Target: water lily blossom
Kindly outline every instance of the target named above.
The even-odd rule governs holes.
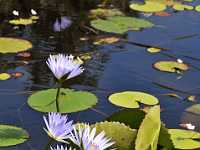
[[[61,142],[66,143],[66,141],[65,140],[69,138],[70,134],[73,129],[72,122],[73,124],[73,121],[69,121],[68,123],[68,119],[67,115],[62,115],[59,113],[52,112],[48,114],[48,118],[47,119],[44,115],[43,118],[46,125],[46,130],[44,127],[44,129],[49,136],[55,140]]]
[[[57,19],[56,20],[53,26],[53,28],[55,32],[59,32],[71,26],[72,22],[69,18],[70,17],[63,16]]]
[[[33,9],[31,9],[31,14],[33,15],[37,15],[37,12]]]
[[[48,66],[58,80],[60,80],[63,76],[67,75],[67,79],[69,79],[79,75],[83,72],[84,69],[80,66],[82,64],[77,63],[73,56],[71,55],[57,54],[59,55],[50,55],[46,63],[47,63]]]
[[[71,137],[69,138],[71,141],[82,149],[85,150],[104,150],[108,148],[114,144],[116,142],[112,142],[110,138],[105,137],[105,132],[103,131],[97,135],[96,134],[96,128],[90,129],[89,125],[86,125],[81,127],[79,126],[78,130],[74,127],[73,133],[71,133]]]
[[[13,15],[18,16],[19,16],[19,11],[15,10],[12,11]]]
[[[77,150],[75,149],[70,148],[72,147],[68,148],[66,147],[64,148],[63,146],[59,147],[58,144],[56,148],[52,148],[51,146],[51,150]]]

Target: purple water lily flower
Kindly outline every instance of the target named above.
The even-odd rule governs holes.
[[[49,136],[55,140],[61,142],[66,143],[66,141],[65,140],[69,138],[70,134],[73,129],[72,122],[73,124],[73,121],[69,121],[68,123],[68,119],[67,115],[62,115],[59,113],[55,113],[53,112],[48,114],[48,120],[44,115],[43,118],[45,122],[46,126],[47,129],[44,128],[44,129]]]
[[[84,70],[80,65],[82,64],[78,63],[79,61],[79,57],[78,59],[74,59],[74,56],[70,55],[59,54],[57,55],[50,55],[46,63],[53,73],[55,77],[59,80],[64,76],[68,74],[67,79],[73,78],[73,77],[77,76],[83,72]]]
[[[62,16],[61,18],[57,19],[56,20],[53,26],[54,31],[56,32],[60,32],[60,31],[65,29],[71,26],[72,22],[69,18],[70,17]]]
[[[78,131],[74,126],[73,133],[71,133],[71,137],[69,138],[71,141],[82,149],[85,150],[104,150],[113,145],[116,142],[112,142],[110,138],[105,137],[105,132],[103,131],[97,135],[96,134],[96,128],[90,129],[89,125],[84,125],[86,126],[79,126]]]
[[[75,149],[70,148],[72,147],[67,148],[67,147],[64,148],[63,146],[59,147],[58,144],[56,148],[52,148],[51,146],[51,150],[77,150]]]

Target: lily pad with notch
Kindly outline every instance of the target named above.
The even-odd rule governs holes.
[[[155,105],[160,101],[157,98],[149,94],[143,92],[135,91],[124,91],[126,92],[115,93],[109,96],[109,98],[108,98],[111,103],[115,105],[127,108],[138,108],[140,107],[139,103],[141,103],[147,105]]]
[[[59,101],[59,105],[60,113],[67,113],[76,112],[80,111],[85,110],[92,107],[93,106],[97,103],[97,97],[92,93],[84,91],[76,91],[72,89],[67,89],[61,88],[60,92]],[[56,112],[56,100],[55,102],[56,97],[57,89],[49,89],[47,90],[43,90],[35,93],[31,95],[28,99],[28,105],[35,110],[42,112]]]

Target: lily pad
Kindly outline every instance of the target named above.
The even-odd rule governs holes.
[[[180,71],[185,71],[189,69],[189,66],[187,64],[181,63],[174,61],[159,61],[153,64],[154,68],[159,69],[157,70],[168,72],[173,72],[171,73],[175,72]]]
[[[28,19],[22,18],[18,18],[20,19],[14,19],[9,21],[10,24],[17,25],[29,25],[35,23],[35,21],[34,20],[29,18]]]
[[[187,112],[193,113],[199,115],[200,115],[200,104],[195,104],[191,106],[186,109]]]
[[[195,8],[196,11],[199,12],[200,12],[200,5],[197,5]]]
[[[100,8],[96,8],[98,9],[94,9],[90,10],[90,17],[93,18],[103,18],[108,17],[119,16],[123,16],[124,15],[120,10],[116,9],[112,9]]]
[[[153,150],[157,150],[157,147],[160,130],[161,126],[160,115],[160,106],[155,106],[151,108],[146,115],[140,126],[135,143],[135,150],[142,150],[142,149],[146,150],[148,149]]]
[[[151,48],[147,48],[147,51],[151,53],[157,53],[163,50],[159,48],[149,47]]]
[[[189,10],[193,10],[193,6],[181,4],[182,3],[175,3],[177,4],[173,5],[173,9],[177,10],[178,11]]]
[[[115,43],[120,41],[120,38],[119,37],[111,36],[109,37],[101,37],[96,39],[93,44],[98,45],[106,44],[110,44]]]
[[[112,104],[123,107],[128,108],[139,108],[139,103],[145,104],[148,105],[155,105],[160,101],[157,98],[149,94],[143,92],[133,91],[124,91],[126,92],[115,93],[109,96],[109,100]]]
[[[12,38],[4,37],[0,37],[0,53],[14,53],[27,50],[31,48],[32,48],[32,46],[31,42],[28,41],[23,39]]]
[[[173,141],[173,144],[176,149],[195,149],[200,148],[200,142],[196,140],[199,140],[200,138],[200,133],[193,131],[177,129],[168,129],[169,134],[170,132],[172,143]]]
[[[7,80],[12,77],[11,76],[11,75],[7,73],[0,73],[0,80]]]
[[[66,113],[75,112],[83,110],[90,108],[96,104],[97,102],[97,97],[93,94],[89,92],[81,91],[76,91],[71,89],[67,89],[61,88],[60,92],[59,101],[59,105],[60,113]],[[32,108],[38,111],[43,112],[56,112],[56,100],[55,102],[56,97],[57,89],[50,89],[46,90],[43,90],[35,93],[31,95],[28,99],[28,105]]]
[[[130,5],[130,8],[137,11],[144,12],[158,12],[162,11],[166,9],[166,5],[165,4],[153,1],[146,1],[145,4],[142,4],[134,3]]]
[[[113,17],[108,17],[105,21],[104,19],[100,19],[92,20],[91,22],[91,26],[99,30],[106,32],[108,32],[122,34],[130,30],[139,30],[141,28],[145,28],[154,26],[152,25],[154,24],[146,20],[142,19],[140,19],[132,17],[119,16],[115,16]]]
[[[29,139],[29,135],[24,129],[17,127],[9,125],[0,125],[0,147],[5,147],[12,146],[23,143]]]
[[[108,137],[112,139],[115,143],[113,147],[113,148],[117,148],[119,150],[130,150],[133,145],[135,139],[137,134],[137,130],[136,129],[132,129],[125,125],[125,124],[117,122],[109,122],[105,121],[107,122],[102,122],[92,125],[92,127],[96,127],[97,133],[99,133],[103,131],[106,133],[106,137]]]

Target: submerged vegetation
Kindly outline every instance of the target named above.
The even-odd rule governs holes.
[[[189,45],[194,45],[199,42],[198,18],[200,14],[200,3],[196,0],[147,0],[143,1],[137,0],[130,1],[126,0],[88,0],[62,1],[52,0],[28,1],[0,0],[0,62],[1,66],[0,73],[0,93],[9,97],[2,96],[2,118],[0,126],[0,148],[15,147],[21,150],[25,149],[64,150],[104,150],[108,149],[127,150],[155,150],[160,149],[164,150],[183,149],[200,149],[200,135],[198,121],[200,113],[198,76],[199,70],[199,52],[193,51],[187,51]],[[6,122],[9,117],[5,115],[10,108],[17,117],[17,121]],[[175,25],[179,22],[185,26],[189,21],[190,29]],[[182,116],[182,121],[177,120],[177,114]],[[188,15],[192,21],[184,20]],[[19,103],[17,98],[26,100]],[[37,130],[34,129],[33,125],[37,125]]]

